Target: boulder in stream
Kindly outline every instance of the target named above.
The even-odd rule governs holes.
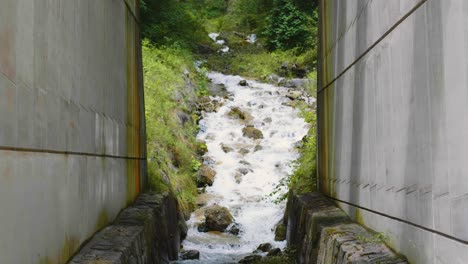
[[[238,107],[234,107],[226,114],[231,118],[239,119],[246,122],[247,122],[251,121],[253,118],[251,114],[246,111],[241,109]]]
[[[197,176],[197,187],[201,188],[202,187],[208,186],[212,186],[214,179],[216,175],[216,171],[215,171],[210,167],[206,165],[202,165]]]
[[[254,139],[263,139],[263,133],[258,129],[252,126],[247,126],[242,129],[243,135],[243,136]]]
[[[269,243],[262,243],[264,244],[260,244],[257,249],[258,250],[262,251],[263,252],[268,252],[272,249],[272,245]]]
[[[248,86],[248,84],[246,80],[241,80],[240,82],[239,80],[239,85],[242,86]]]
[[[181,257],[180,255],[181,260],[195,260],[199,259],[200,255],[200,252],[196,250],[187,250],[189,251],[185,251],[181,252]]]
[[[223,152],[228,153],[233,151],[234,150],[233,148],[228,146],[223,143],[221,143],[221,147],[223,151]]]
[[[222,232],[226,231],[226,228],[233,223],[233,218],[231,214],[227,208],[217,205],[213,205],[206,208],[204,213],[205,219],[205,221],[204,226],[207,231],[217,231]]]
[[[239,151],[239,152],[241,155],[245,155],[249,153],[250,151],[249,150],[245,148],[241,148]]]
[[[229,227],[227,231],[231,234],[236,236],[239,235],[240,231],[240,225],[237,223],[235,223],[233,224]]]
[[[303,95],[301,91],[289,91],[286,95],[286,97],[290,99],[291,100],[297,100],[301,99],[302,95]]]

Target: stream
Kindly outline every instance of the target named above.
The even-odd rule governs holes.
[[[251,254],[261,243],[271,243],[274,247],[285,248],[285,242],[274,242],[274,227],[282,219],[286,202],[274,203],[277,197],[288,190],[284,187],[276,195],[271,195],[278,183],[292,172],[292,162],[299,157],[294,145],[307,134],[309,126],[300,115],[299,111],[288,104],[291,100],[286,97],[289,89],[248,80],[248,85],[243,86],[238,83],[244,78],[212,72],[206,76],[214,83],[225,87],[226,96],[215,96],[210,98],[221,103],[216,112],[203,112],[198,139],[206,142],[209,151],[203,156],[206,163],[217,172],[213,185],[206,187],[205,192],[198,197],[197,203],[204,205],[194,212],[188,222],[189,229],[187,238],[183,243],[184,250],[196,250],[200,252],[200,260],[179,261],[175,263],[236,263],[245,256]],[[236,235],[225,232],[199,232],[198,227],[204,220],[204,208],[215,204],[227,207],[240,228],[240,233]],[[253,139],[244,136],[242,129],[248,125],[252,126],[262,131],[263,139]],[[249,115],[249,121],[231,117],[227,114],[236,107]],[[230,151],[226,152],[226,146]]]

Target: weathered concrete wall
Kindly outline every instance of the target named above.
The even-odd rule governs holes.
[[[389,236],[391,246],[405,254],[412,263],[468,263],[468,156],[468,62],[468,0],[393,0],[357,0],[351,1],[321,0],[321,35],[318,105],[319,133],[319,167],[320,187],[325,194],[340,200],[340,204],[353,218],[366,225]]]
[[[71,1],[55,0],[1,0],[0,8],[0,263],[63,263],[77,250],[79,245],[116,216],[121,209],[134,200],[145,183],[145,141],[141,60],[138,25],[135,18],[138,7],[138,0],[75,0]]]

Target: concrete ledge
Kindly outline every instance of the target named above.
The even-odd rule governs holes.
[[[297,250],[297,259],[298,263],[322,263],[326,264],[335,263],[407,263],[405,259],[397,255],[382,242],[377,234],[359,225],[352,222],[349,217],[330,200],[318,193],[313,193],[304,195],[290,195],[284,221],[287,226],[287,241],[289,246]]]
[[[169,261],[177,259],[181,240],[186,234],[186,226],[177,209],[177,202],[175,198],[169,194],[142,194],[137,200],[134,205],[121,212],[113,224],[105,228],[96,234],[79,252],[69,263],[74,264],[128,264],[169,263]]]

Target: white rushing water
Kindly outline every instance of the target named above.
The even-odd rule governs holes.
[[[249,86],[242,86],[238,85],[242,77],[225,75],[218,73],[209,73],[208,77],[215,83],[224,84],[229,94],[228,98],[214,98],[224,103],[216,112],[204,113],[200,122],[201,131],[197,137],[207,143],[208,151],[204,156],[214,160],[213,168],[217,173],[213,186],[206,188],[206,192],[202,195],[207,201],[207,206],[215,204],[227,207],[241,228],[241,233],[237,236],[226,233],[203,233],[198,231],[196,226],[204,220],[203,207],[194,212],[188,222],[189,228],[187,239],[183,242],[184,250],[200,250],[200,261],[183,261],[179,263],[237,263],[241,258],[255,250],[259,244],[269,242],[275,247],[284,248],[285,242],[274,242],[274,227],[283,216],[285,203],[275,204],[269,196],[274,190],[275,186],[285,177],[292,172],[291,162],[298,158],[298,154],[294,147],[295,143],[303,138],[307,133],[309,127],[297,110],[284,103],[290,101],[285,95],[288,89],[252,81],[248,81]],[[238,107],[242,110],[248,112],[254,118],[249,123],[262,131],[264,138],[255,140],[243,136],[242,130],[246,124],[238,119],[228,118],[227,113],[234,107]],[[240,169],[248,169],[248,173],[242,177],[240,182],[236,181],[236,172]],[[232,152],[226,153],[222,150],[221,144],[233,148]],[[248,154],[240,154],[241,149],[248,150]]]

